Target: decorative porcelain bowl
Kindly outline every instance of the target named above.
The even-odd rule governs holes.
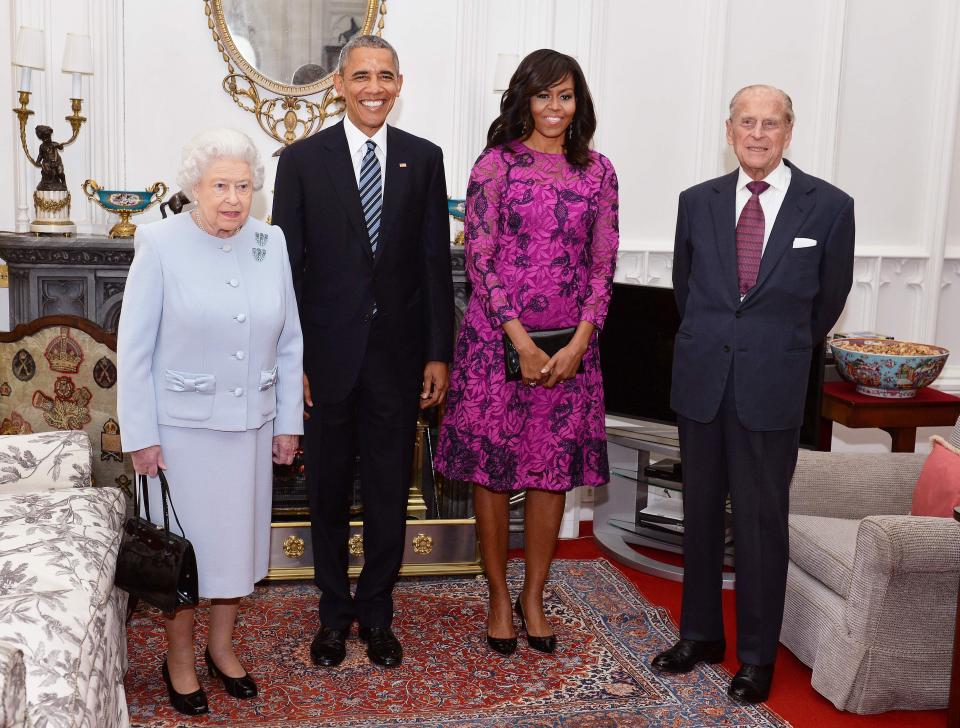
[[[847,338],[830,341],[836,367],[842,378],[855,384],[858,392],[872,396],[890,398],[913,398],[919,389],[932,383],[941,373],[949,354],[949,350],[938,346],[874,338]]]
[[[87,197],[107,211],[118,214],[121,219],[109,232],[109,238],[126,237],[133,237],[136,227],[129,219],[131,215],[143,212],[154,204],[160,202],[168,190],[167,186],[162,182],[157,182],[144,190],[137,190],[127,191],[102,189],[93,179],[89,179],[84,182],[82,188]]]
[[[456,220],[464,223],[465,215],[465,199],[447,199],[448,210],[448,214]],[[464,232],[461,230],[456,233],[454,244],[459,245],[464,245]]]
[[[447,203],[448,207],[448,214],[458,220],[463,222],[465,215],[465,199],[448,199]]]

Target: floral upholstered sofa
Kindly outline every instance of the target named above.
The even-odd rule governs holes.
[[[123,682],[126,665],[125,624],[126,594],[114,587],[113,579],[126,506],[124,493],[117,487],[91,487],[91,446],[87,433],[69,430],[0,437],[0,692],[0,726],[25,726],[31,728],[110,728],[129,725]]]

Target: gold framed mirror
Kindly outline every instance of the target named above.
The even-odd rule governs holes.
[[[239,107],[255,115],[262,129],[284,146],[307,137],[321,128],[325,119],[343,112],[342,100],[333,92],[333,75],[341,47],[355,34],[382,34],[388,0],[286,0],[282,3],[257,0],[204,0],[207,23],[217,48],[227,66],[228,73],[221,85]]]

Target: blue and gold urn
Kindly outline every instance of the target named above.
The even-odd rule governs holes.
[[[109,230],[109,238],[118,238],[133,237],[136,227],[130,220],[130,216],[143,212],[153,205],[160,202],[168,191],[167,185],[160,180],[144,190],[125,191],[102,189],[93,179],[87,179],[83,184],[82,188],[87,197],[107,211],[120,215],[120,221]]]

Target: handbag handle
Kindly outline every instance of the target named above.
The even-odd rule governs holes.
[[[165,532],[169,535],[170,527],[168,505],[169,503],[169,509],[173,511],[175,522],[180,531],[181,536],[186,538],[184,530],[180,522],[174,506],[168,482],[162,469],[158,469],[157,475],[160,481],[161,491],[161,497],[163,512],[163,527]],[[146,475],[140,474],[138,477],[140,486],[137,490],[138,492],[141,488],[143,492],[144,512],[147,519],[151,521],[149,511],[149,500]],[[134,506],[135,512],[139,513],[137,499],[135,490]]]

